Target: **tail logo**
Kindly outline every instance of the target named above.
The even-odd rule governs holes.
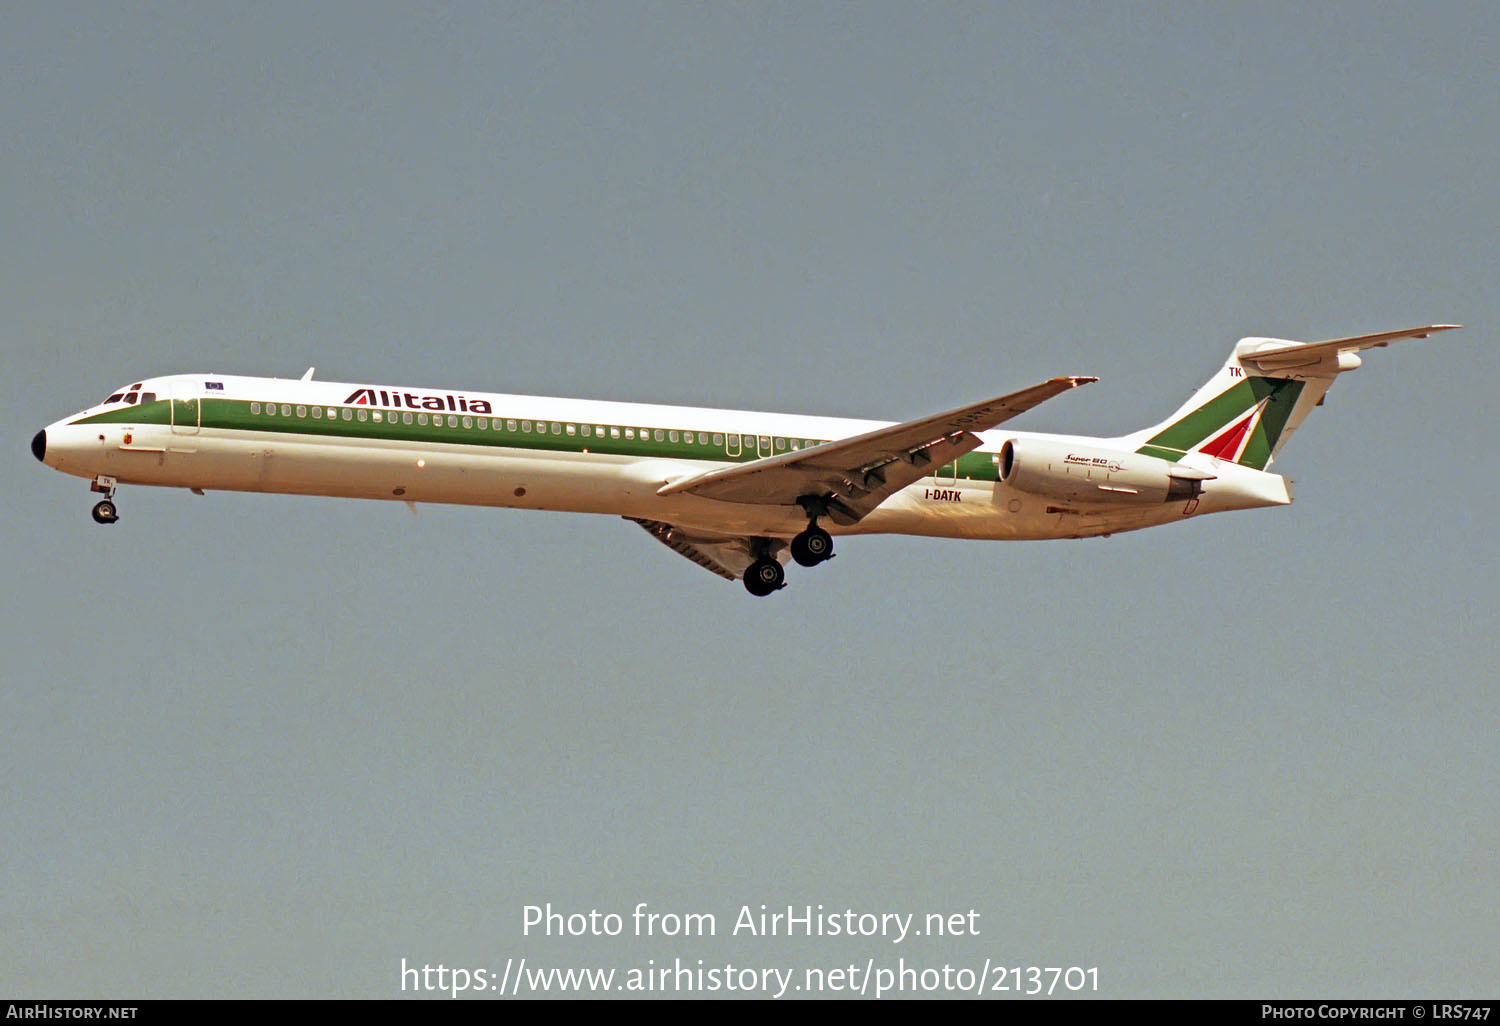
[[[1211,456],[1257,469],[1265,468],[1303,389],[1302,381],[1256,377],[1241,380],[1169,425],[1148,440],[1137,452],[1175,461],[1189,452],[1199,451]]]
[[[1234,462],[1241,452],[1250,435],[1253,424],[1264,408],[1267,400],[1262,400],[1254,409],[1228,429],[1199,448],[1200,452],[1219,459]]]

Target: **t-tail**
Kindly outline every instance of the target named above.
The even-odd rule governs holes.
[[[1195,452],[1258,470],[1266,469],[1311,410],[1320,404],[1337,375],[1361,366],[1360,350],[1385,346],[1394,341],[1417,338],[1462,326],[1441,324],[1405,330],[1311,343],[1269,338],[1241,338],[1220,371],[1188,399],[1184,405],[1164,422],[1126,436],[1123,441],[1137,452],[1175,462]]]

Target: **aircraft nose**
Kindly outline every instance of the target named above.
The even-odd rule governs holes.
[[[31,450],[38,461],[45,461],[46,449],[46,430],[40,430],[34,437],[31,442]]]

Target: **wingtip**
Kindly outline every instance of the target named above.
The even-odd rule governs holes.
[[[1100,379],[1096,376],[1072,376],[1066,379],[1071,382],[1072,386],[1076,388],[1087,384],[1096,382]]]
[[[1413,333],[1413,337],[1420,338],[1427,338],[1432,334],[1438,332],[1463,328],[1464,326],[1460,324],[1433,324]]]

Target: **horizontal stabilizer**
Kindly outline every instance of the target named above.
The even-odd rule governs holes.
[[[1237,352],[1240,362],[1263,372],[1294,369],[1314,365],[1339,354],[1387,346],[1390,342],[1406,339],[1425,338],[1434,333],[1458,328],[1462,325],[1439,324],[1410,329],[1303,344],[1270,340],[1254,340]]]

